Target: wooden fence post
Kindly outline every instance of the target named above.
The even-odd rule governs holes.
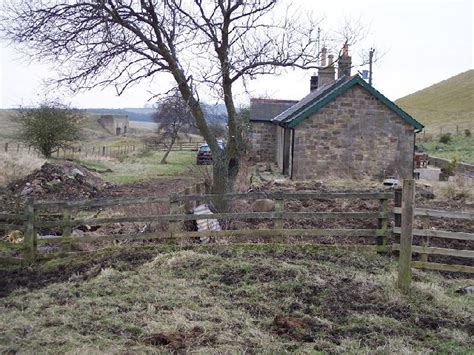
[[[5,152],[8,152],[8,143],[5,143]]]
[[[70,238],[71,236],[72,228],[70,224],[71,218],[71,208],[67,207],[65,207],[62,212],[63,216],[63,221],[69,222],[68,223],[68,224],[63,226],[62,231],[63,242],[63,246],[66,251],[70,251],[71,249],[71,242]]]
[[[394,206],[397,207],[401,208],[402,204],[402,189],[400,188],[396,188],[394,191]],[[395,227],[401,227],[401,214],[395,213],[394,216],[394,221]]]
[[[382,247],[378,251],[378,253],[386,253],[387,251],[388,233],[388,200],[386,199],[380,199],[379,202],[379,212],[383,213],[384,215],[383,217],[379,217],[378,220],[378,229],[382,232],[380,233],[382,234],[377,237],[377,245]]]
[[[403,182],[402,203],[401,210],[402,214],[401,223],[400,246],[399,263],[398,286],[403,293],[408,293],[410,288],[411,278],[412,241],[413,237],[413,228],[414,206],[415,182],[413,179],[405,179]]]
[[[27,263],[31,262],[35,259],[37,246],[37,239],[35,225],[35,215],[34,202],[33,198],[28,198],[26,202],[25,209],[26,220],[25,223],[24,246],[24,258]]]
[[[279,196],[279,197],[275,199],[275,212],[279,212],[283,213],[284,211],[284,201],[283,196]],[[283,214],[282,216],[275,219],[274,222],[274,228],[278,230],[283,230],[284,228],[284,223]]]
[[[196,184],[195,186],[195,190],[196,194],[200,195],[201,193],[201,186],[200,184]],[[201,203],[201,201],[200,200],[196,200],[196,205],[200,205]]]
[[[169,196],[169,214],[174,215],[178,214],[179,208],[178,202],[177,201],[174,195]],[[178,231],[178,222],[176,221],[170,221],[169,223],[169,227],[170,237],[173,238],[175,233]]]
[[[422,219],[423,229],[429,229],[429,217],[427,216],[423,216]],[[429,260],[429,254],[425,253],[422,253],[420,256],[420,261],[424,262],[428,262]],[[422,239],[422,246],[427,247],[429,246],[429,236],[423,236]]]
[[[193,207],[191,201],[185,201],[184,210],[185,208],[185,213],[188,213],[192,208]],[[190,193],[190,188],[188,187],[187,186],[184,190],[184,194],[187,195],[191,194]]]

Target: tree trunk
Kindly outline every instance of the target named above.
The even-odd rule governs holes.
[[[167,162],[166,160],[171,151],[174,144],[176,140],[177,134],[177,132],[173,132],[172,138],[170,143],[167,149],[167,150],[164,155],[160,162],[160,164],[167,164]]]
[[[211,189],[211,193],[220,195],[233,192],[233,182],[229,179],[228,162],[227,155],[225,151],[220,148],[216,155],[213,151],[213,183]],[[220,212],[226,212],[229,206],[228,201],[222,198],[215,198],[212,202],[212,207],[216,210]]]

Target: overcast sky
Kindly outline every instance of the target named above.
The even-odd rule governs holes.
[[[377,1],[362,0],[354,1],[332,0],[293,0],[292,2],[313,11],[315,15],[326,18],[323,26],[335,28],[347,18],[358,19],[368,27],[369,33],[365,40],[356,48],[350,49],[357,53],[374,45],[378,53],[384,54],[374,67],[374,86],[392,101],[457,74],[473,68],[474,10],[472,1],[443,0]],[[0,108],[7,108],[33,104],[45,97],[60,97],[66,102],[78,107],[144,107],[152,93],[157,93],[163,90],[163,80],[157,80],[134,87],[120,97],[116,96],[114,89],[97,90],[74,96],[62,93],[50,92],[46,94],[41,82],[54,74],[54,67],[38,63],[31,63],[16,52],[14,47],[7,47],[5,43],[0,42],[1,57],[0,76],[1,80],[0,95]],[[249,94],[240,93],[237,100],[245,105],[249,96],[283,99],[299,99],[308,93],[310,72],[304,71],[292,71],[284,75],[264,77],[249,82]]]

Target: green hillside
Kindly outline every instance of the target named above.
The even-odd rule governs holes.
[[[469,70],[397,100],[396,103],[419,121],[425,125],[427,134],[436,134],[448,132],[455,134],[458,126],[459,133],[463,133],[465,129],[469,129],[474,132],[474,70]]]

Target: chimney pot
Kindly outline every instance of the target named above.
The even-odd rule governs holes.
[[[345,77],[349,78],[351,75],[351,69],[352,63],[351,58],[349,55],[349,49],[347,44],[345,44],[343,48],[342,55],[339,59],[338,62],[338,79]]]
[[[332,54],[328,56],[328,66],[332,66],[334,61],[334,54],[333,56]]]
[[[310,79],[310,92],[317,90],[318,86],[318,76],[316,75],[312,75]]]
[[[346,43],[343,48],[343,55],[344,57],[348,57],[349,55],[349,51],[348,44]]]
[[[321,66],[324,67],[326,66],[326,61],[327,51],[326,47],[323,47],[321,50]]]

